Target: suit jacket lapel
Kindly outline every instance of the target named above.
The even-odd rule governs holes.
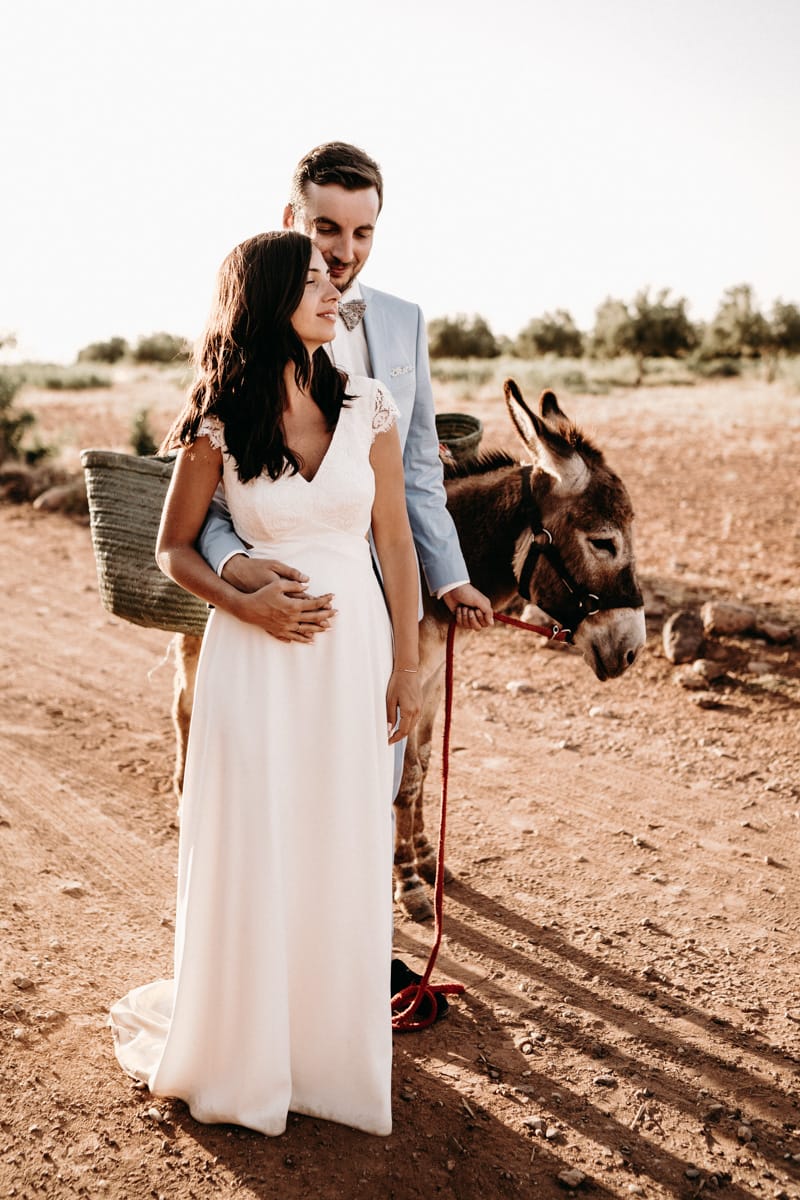
[[[362,297],[367,305],[364,317],[364,328],[370,360],[372,375],[389,387],[389,382],[387,375],[388,370],[385,349],[387,345],[389,331],[386,324],[385,314],[377,300],[373,291],[362,284],[361,291]]]

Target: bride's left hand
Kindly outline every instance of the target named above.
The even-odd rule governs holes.
[[[419,717],[421,706],[421,687],[418,674],[395,669],[391,675],[386,696],[387,731],[389,735],[389,745],[394,744],[406,738],[415,725]]]

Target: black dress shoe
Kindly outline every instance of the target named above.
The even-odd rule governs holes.
[[[391,973],[390,977],[391,997],[407,987],[421,983],[422,976],[413,971],[401,959],[393,959],[391,963]],[[445,996],[435,992],[436,1010],[435,1022],[441,1020],[446,1014],[449,1008],[448,1002]],[[416,1012],[416,1016],[423,1020],[430,1015],[431,997],[425,994]]]

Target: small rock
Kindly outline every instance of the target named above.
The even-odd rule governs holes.
[[[35,986],[34,981],[28,977],[23,975],[15,975],[12,980],[13,985],[20,990],[25,991],[32,990]]]
[[[675,683],[687,690],[692,691],[702,691],[706,689],[707,685],[706,681],[689,666],[680,671],[675,672],[673,676]]]
[[[703,605],[701,612],[702,623],[706,634],[727,636],[745,633],[755,630],[757,622],[757,615],[754,609],[748,606],[727,602],[710,601]]]
[[[745,1124],[741,1124],[737,1130],[737,1138],[744,1143],[751,1142],[753,1131],[751,1127]]]
[[[88,506],[85,479],[82,473],[69,483],[51,487],[39,495],[33,502],[33,509],[48,512],[59,512],[79,514],[88,512]]]
[[[70,881],[60,886],[60,891],[66,895],[77,898],[82,896],[86,893],[83,884],[78,881]]]
[[[561,1184],[570,1189],[579,1187],[586,1180],[586,1175],[578,1169],[567,1169],[560,1172],[557,1177],[558,1180]]]
[[[608,1088],[614,1088],[618,1086],[616,1079],[612,1076],[607,1074],[601,1074],[593,1078],[593,1085]]]
[[[697,1179],[701,1176],[701,1171],[696,1168],[690,1167],[685,1170],[684,1174],[686,1178],[692,1180]]]
[[[747,663],[746,671],[750,674],[761,676],[765,676],[772,673],[773,668],[771,663],[761,660],[752,660]]]
[[[526,680],[511,680],[506,685],[506,689],[511,695],[515,697],[521,694],[527,694],[535,692],[535,687]]]
[[[697,659],[692,663],[691,670],[705,680],[709,682],[713,682],[722,678],[726,673],[726,669],[724,664],[706,658]]]
[[[708,691],[704,691],[691,697],[692,702],[698,707],[704,709],[717,709],[723,707],[723,702],[721,698]]]
[[[522,1124],[535,1132],[539,1132],[543,1134],[546,1128],[546,1122],[541,1116],[524,1117]]]
[[[662,630],[662,641],[665,654],[669,661],[678,664],[692,661],[698,657],[704,638],[704,629],[703,622],[697,614],[686,610],[680,610],[671,615],[665,623]]]
[[[793,632],[792,628],[777,622],[765,621],[759,621],[756,626],[755,632],[770,641],[775,643],[784,644],[791,641],[793,637]]]
[[[165,1116],[163,1112],[154,1106],[151,1106],[145,1110],[144,1116],[158,1123],[163,1123],[165,1120]]]

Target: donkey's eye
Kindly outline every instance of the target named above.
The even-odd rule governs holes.
[[[601,538],[590,538],[589,541],[593,548],[601,552],[607,553],[613,558],[616,554],[616,546],[613,540]]]

